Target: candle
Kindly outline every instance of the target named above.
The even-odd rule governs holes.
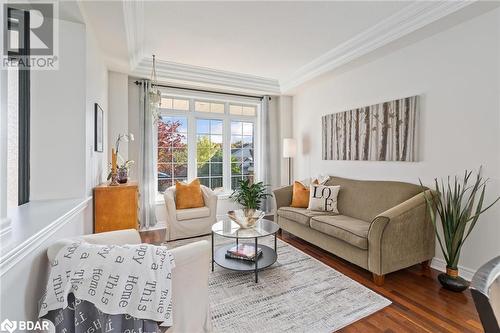
[[[112,171],[114,174],[117,170],[116,171],[117,165],[117,156],[114,148],[112,148]]]

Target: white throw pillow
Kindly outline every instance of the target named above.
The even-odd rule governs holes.
[[[340,186],[332,186],[318,185],[310,184],[310,193],[309,204],[308,209],[315,211],[325,211],[333,213],[338,213],[337,203],[337,199],[340,188]]]

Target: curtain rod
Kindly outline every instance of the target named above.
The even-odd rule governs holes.
[[[192,91],[198,92],[209,93],[226,95],[250,98],[254,98],[262,100],[265,97],[263,96],[248,95],[242,94],[223,92],[221,92],[209,90],[190,88],[178,87],[174,86],[158,84],[154,85],[159,87],[176,89]],[[141,83],[138,81],[133,82],[137,85]],[[268,98],[271,99],[271,97]]]

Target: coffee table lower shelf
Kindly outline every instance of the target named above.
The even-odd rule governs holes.
[[[257,268],[254,261],[241,260],[241,259],[226,258],[225,255],[229,249],[235,246],[234,244],[230,244],[217,248],[214,254],[214,262],[218,265],[222,267],[230,270],[246,272],[255,272],[257,282],[257,272],[266,268],[274,264],[277,260],[277,254],[275,250],[270,247],[264,245],[258,244],[258,247],[262,249],[262,253],[259,257],[257,261]]]

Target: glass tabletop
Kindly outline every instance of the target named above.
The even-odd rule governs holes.
[[[257,238],[271,235],[275,233],[280,229],[279,225],[269,220],[262,219],[257,222],[253,228],[249,228],[245,229],[240,227],[237,223],[229,219],[223,220],[216,223],[212,226],[212,230],[214,233],[224,237],[233,238]]]

